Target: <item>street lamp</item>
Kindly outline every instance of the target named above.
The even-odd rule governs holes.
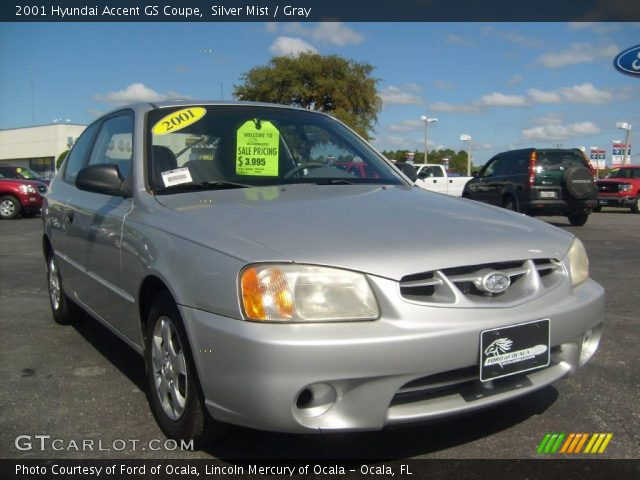
[[[616,128],[622,129],[626,131],[624,144],[623,149],[624,147],[624,152],[622,160],[622,166],[630,164],[630,160],[629,156],[630,150],[630,133],[632,126],[630,123],[624,122],[620,122],[616,123]]]
[[[436,118],[429,118],[425,115],[421,115],[421,120],[424,121],[425,125],[424,144],[424,164],[428,163],[428,143],[427,136],[428,124],[437,122],[439,120]]]
[[[467,176],[471,176],[471,149],[472,151],[471,144],[471,136],[467,134],[461,134],[460,136],[460,140],[468,142],[468,151],[467,172]]]

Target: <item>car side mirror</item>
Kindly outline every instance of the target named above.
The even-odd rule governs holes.
[[[75,183],[78,189],[85,191],[107,195],[127,197],[131,196],[131,189],[121,174],[117,164],[96,164],[85,167],[78,172]]]

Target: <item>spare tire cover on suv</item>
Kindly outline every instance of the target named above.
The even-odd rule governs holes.
[[[589,198],[593,191],[594,180],[591,172],[588,168],[580,166],[571,166],[565,173],[563,180],[564,187],[567,193],[572,197],[580,200]]]

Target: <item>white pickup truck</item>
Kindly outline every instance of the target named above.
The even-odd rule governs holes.
[[[465,185],[472,177],[448,176],[447,172],[441,164],[413,164],[417,171],[418,177],[414,184],[427,190],[454,196],[461,196]]]

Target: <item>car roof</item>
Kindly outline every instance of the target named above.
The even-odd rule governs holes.
[[[207,100],[189,100],[178,99],[174,100],[168,100],[160,102],[142,102],[125,105],[120,106],[104,114],[100,118],[122,110],[129,109],[133,110],[139,113],[145,113],[153,110],[172,107],[189,106],[235,106],[258,107],[262,107],[284,109],[309,112],[328,116],[324,112],[288,105],[261,102],[239,101]]]

